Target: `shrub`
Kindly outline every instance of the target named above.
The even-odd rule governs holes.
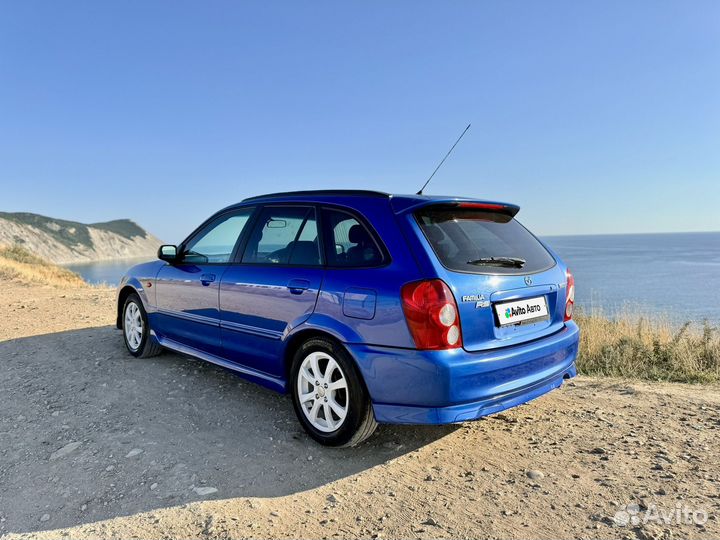
[[[690,382],[709,382],[720,381],[720,338],[717,328],[706,322],[696,325],[687,322],[679,327],[674,326],[664,319],[648,320],[643,318],[635,319],[625,314],[612,319],[599,315],[578,315],[575,319],[581,329],[580,351],[577,363],[580,372],[587,375],[621,377],[659,381]]]
[[[87,285],[80,276],[71,271],[48,262],[30,253],[21,247],[17,246],[8,247],[0,245],[0,279],[11,280],[27,284],[32,283],[59,287],[72,286],[83,286]]]

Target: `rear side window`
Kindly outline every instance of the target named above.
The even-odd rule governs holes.
[[[463,272],[487,274],[524,274],[542,271],[554,266],[555,260],[540,242],[518,222],[509,216],[500,213],[474,209],[450,208],[434,208],[430,207],[415,214],[418,223],[440,261],[448,269]]]
[[[243,263],[313,266],[321,265],[317,224],[314,207],[267,207],[262,211],[251,235],[242,258]]]
[[[377,266],[383,262],[383,255],[373,236],[365,226],[351,214],[342,211],[330,209],[323,209],[323,225],[326,229],[326,257],[329,265],[337,267],[354,267],[359,268]]]

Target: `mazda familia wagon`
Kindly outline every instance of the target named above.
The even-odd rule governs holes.
[[[321,444],[352,447],[372,434],[378,423],[437,424],[468,421],[527,402],[561,385],[564,379],[574,376],[580,330],[573,321],[574,278],[556,254],[515,220],[518,205],[447,196],[393,195],[378,192],[341,190],[281,193],[250,198],[214,214],[178,246],[161,245],[158,261],[134,266],[119,284],[117,323],[131,356],[151,357],[165,348],[217,364],[269,388],[291,394],[296,413],[305,430]]]

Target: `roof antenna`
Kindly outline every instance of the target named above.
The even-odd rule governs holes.
[[[455,142],[442,160],[430,176],[422,187],[416,194],[418,195],[422,195],[425,188],[427,186],[438,170],[443,164],[449,155],[451,154],[455,147],[460,141],[465,134],[471,126],[469,123],[468,125]]]

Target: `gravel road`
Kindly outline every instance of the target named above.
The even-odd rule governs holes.
[[[98,288],[58,289],[4,284],[0,313],[0,530],[2,537],[54,538],[64,534],[77,538],[364,537],[642,538],[720,538],[720,388],[580,378],[528,405],[477,422],[447,427],[381,427],[369,441],[354,449],[325,449],[313,443],[299,428],[289,400],[244,381],[219,368],[170,353],[143,361],[126,355],[119,332],[113,328],[113,291]],[[677,524],[677,508],[696,513],[696,523]],[[622,524],[623,517],[648,517],[649,522]]]

